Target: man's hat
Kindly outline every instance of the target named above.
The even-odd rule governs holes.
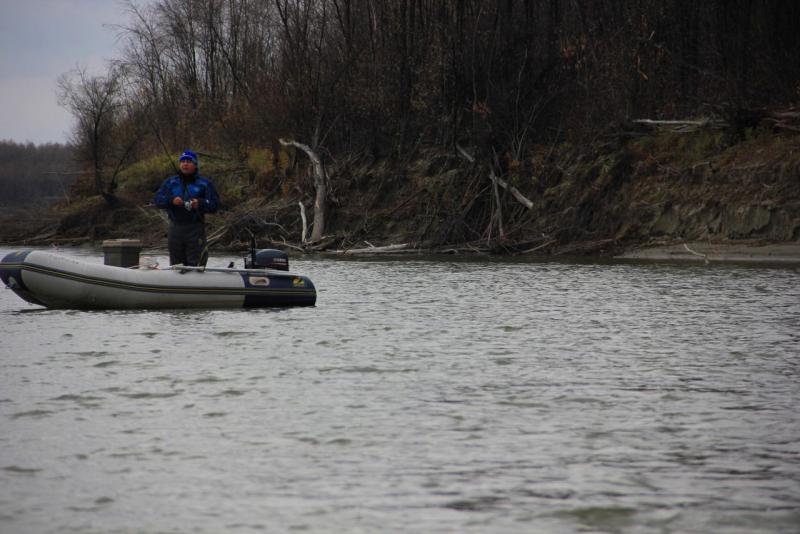
[[[186,150],[180,155],[179,159],[179,163],[181,161],[189,160],[193,162],[196,166],[198,163],[198,158],[196,153],[190,150]]]

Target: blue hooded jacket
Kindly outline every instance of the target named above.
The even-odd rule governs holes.
[[[219,196],[213,184],[210,180],[195,173],[191,176],[175,175],[165,180],[154,198],[155,205],[159,208],[166,209],[170,220],[175,224],[181,224],[204,223],[204,213],[215,213],[219,207]],[[186,210],[184,206],[176,206],[172,204],[172,199],[177,196],[181,197],[185,202],[196,198],[199,202],[196,210]]]

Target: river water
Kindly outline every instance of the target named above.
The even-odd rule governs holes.
[[[760,268],[730,265],[411,260],[352,261],[292,259],[292,270],[310,276],[319,290],[315,308],[243,311],[49,311],[27,304],[9,290],[0,290],[0,528],[1,532],[529,532],[740,533],[800,531],[800,278],[797,268]],[[100,253],[89,250],[66,250],[101,263]],[[209,265],[224,266],[229,258],[214,257]]]

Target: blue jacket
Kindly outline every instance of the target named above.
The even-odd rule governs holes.
[[[159,208],[167,210],[170,220],[176,224],[204,223],[204,213],[215,213],[219,207],[219,196],[212,182],[208,179],[196,174],[188,177],[176,175],[165,180],[154,198],[155,205]],[[183,206],[176,206],[171,203],[175,196],[180,196],[185,202],[195,198],[199,200],[198,209],[189,211]]]

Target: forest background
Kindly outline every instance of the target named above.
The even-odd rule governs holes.
[[[310,250],[349,249],[394,244],[403,249],[490,251],[504,253],[604,253],[635,244],[691,239],[797,241],[800,235],[800,3],[790,0],[595,0],[273,0],[157,0],[146,5],[128,4],[132,22],[118,29],[123,51],[99,77],[79,69],[64,74],[59,85],[60,101],[75,117],[75,129],[69,146],[0,144],[0,204],[4,205],[0,241],[13,244],[67,244],[121,237],[136,237],[153,246],[163,242],[167,220],[150,202],[162,179],[176,172],[177,154],[189,147],[200,153],[200,173],[212,178],[222,193],[223,211],[208,218],[212,245],[235,247],[250,240]]]

